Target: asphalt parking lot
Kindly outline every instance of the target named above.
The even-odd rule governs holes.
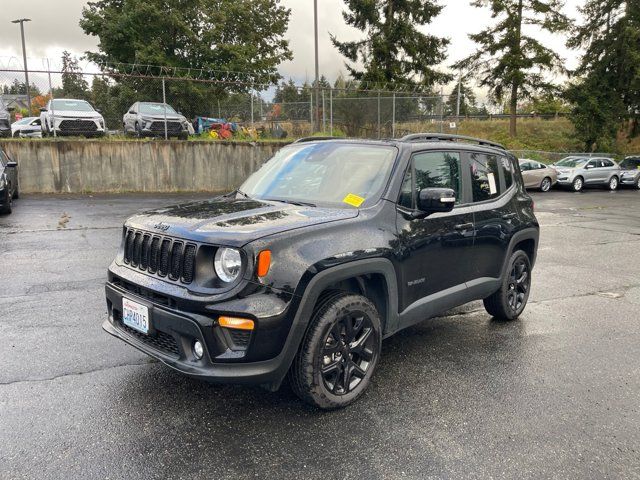
[[[640,192],[591,190],[577,194],[560,191],[534,195],[542,231],[530,302],[519,321],[508,323],[493,322],[479,304],[471,304],[442,318],[429,320],[384,342],[382,359],[370,389],[360,401],[343,411],[324,413],[303,405],[287,388],[273,394],[257,388],[210,385],[183,377],[103,332],[100,326],[106,314],[103,285],[106,269],[119,245],[122,221],[134,211],[190,198],[196,195],[27,196],[16,202],[13,214],[0,219],[0,478],[108,478],[113,479],[170,478],[640,478]]]

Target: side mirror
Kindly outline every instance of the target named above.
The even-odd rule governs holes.
[[[11,112],[15,111],[15,107],[11,106],[9,106],[8,108],[7,106],[7,111]]]
[[[8,163],[7,161],[6,167],[10,168],[14,168],[18,166],[17,162],[13,161],[9,161]]]
[[[45,113],[47,112],[47,108],[43,107],[39,109],[41,111],[39,112]]]
[[[96,112],[101,114],[102,112],[102,110],[100,109],[95,109]]]
[[[455,204],[456,199],[454,190],[449,188],[426,188],[421,190],[420,190],[417,203],[418,209],[422,212],[428,213],[441,212],[448,212],[452,210]]]
[[[588,169],[590,169],[594,167],[591,165],[587,165],[583,168]]]
[[[182,115],[182,112],[180,111],[177,112],[178,115]]]
[[[129,114],[135,115],[137,113],[133,110],[129,110],[128,113]]]

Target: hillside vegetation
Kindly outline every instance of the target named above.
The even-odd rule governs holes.
[[[582,152],[584,147],[580,140],[575,136],[575,130],[573,124],[566,117],[551,120],[535,119],[518,119],[518,134],[516,138],[509,137],[509,120],[464,120],[460,123],[458,133],[462,135],[467,135],[480,138],[485,138],[502,144],[511,150],[535,150],[553,152]],[[640,154],[640,138],[628,140],[622,132],[618,137],[615,146],[615,150],[607,153],[619,155]]]

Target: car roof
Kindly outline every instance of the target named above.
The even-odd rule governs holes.
[[[369,139],[326,137],[305,137],[298,140],[293,144],[304,143],[313,143],[326,142],[345,143],[369,145],[377,145],[394,146],[400,149],[408,149],[412,152],[426,150],[432,150],[451,149],[454,143],[456,150],[476,151],[480,150],[492,154],[507,154],[508,152],[502,145],[485,140],[476,138],[457,135],[436,133],[421,133],[408,135],[399,139]]]

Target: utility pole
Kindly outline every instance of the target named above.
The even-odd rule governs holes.
[[[31,116],[31,103],[30,86],[29,82],[27,61],[26,52],[24,30],[24,22],[28,22],[32,19],[25,18],[13,20],[11,23],[17,24],[18,23],[20,24],[22,45],[23,57],[24,69],[25,75],[26,89],[28,108],[28,112],[27,116]]]
[[[315,119],[313,131],[318,131],[320,122],[319,111],[319,99],[320,95],[319,76],[319,65],[318,42],[318,13],[317,0],[314,0],[314,25],[315,47],[315,113],[314,117]]]
[[[462,72],[460,72],[459,77],[459,79],[457,91],[457,98],[456,117],[456,121],[459,122],[460,111],[461,99],[461,88],[462,76]]]

